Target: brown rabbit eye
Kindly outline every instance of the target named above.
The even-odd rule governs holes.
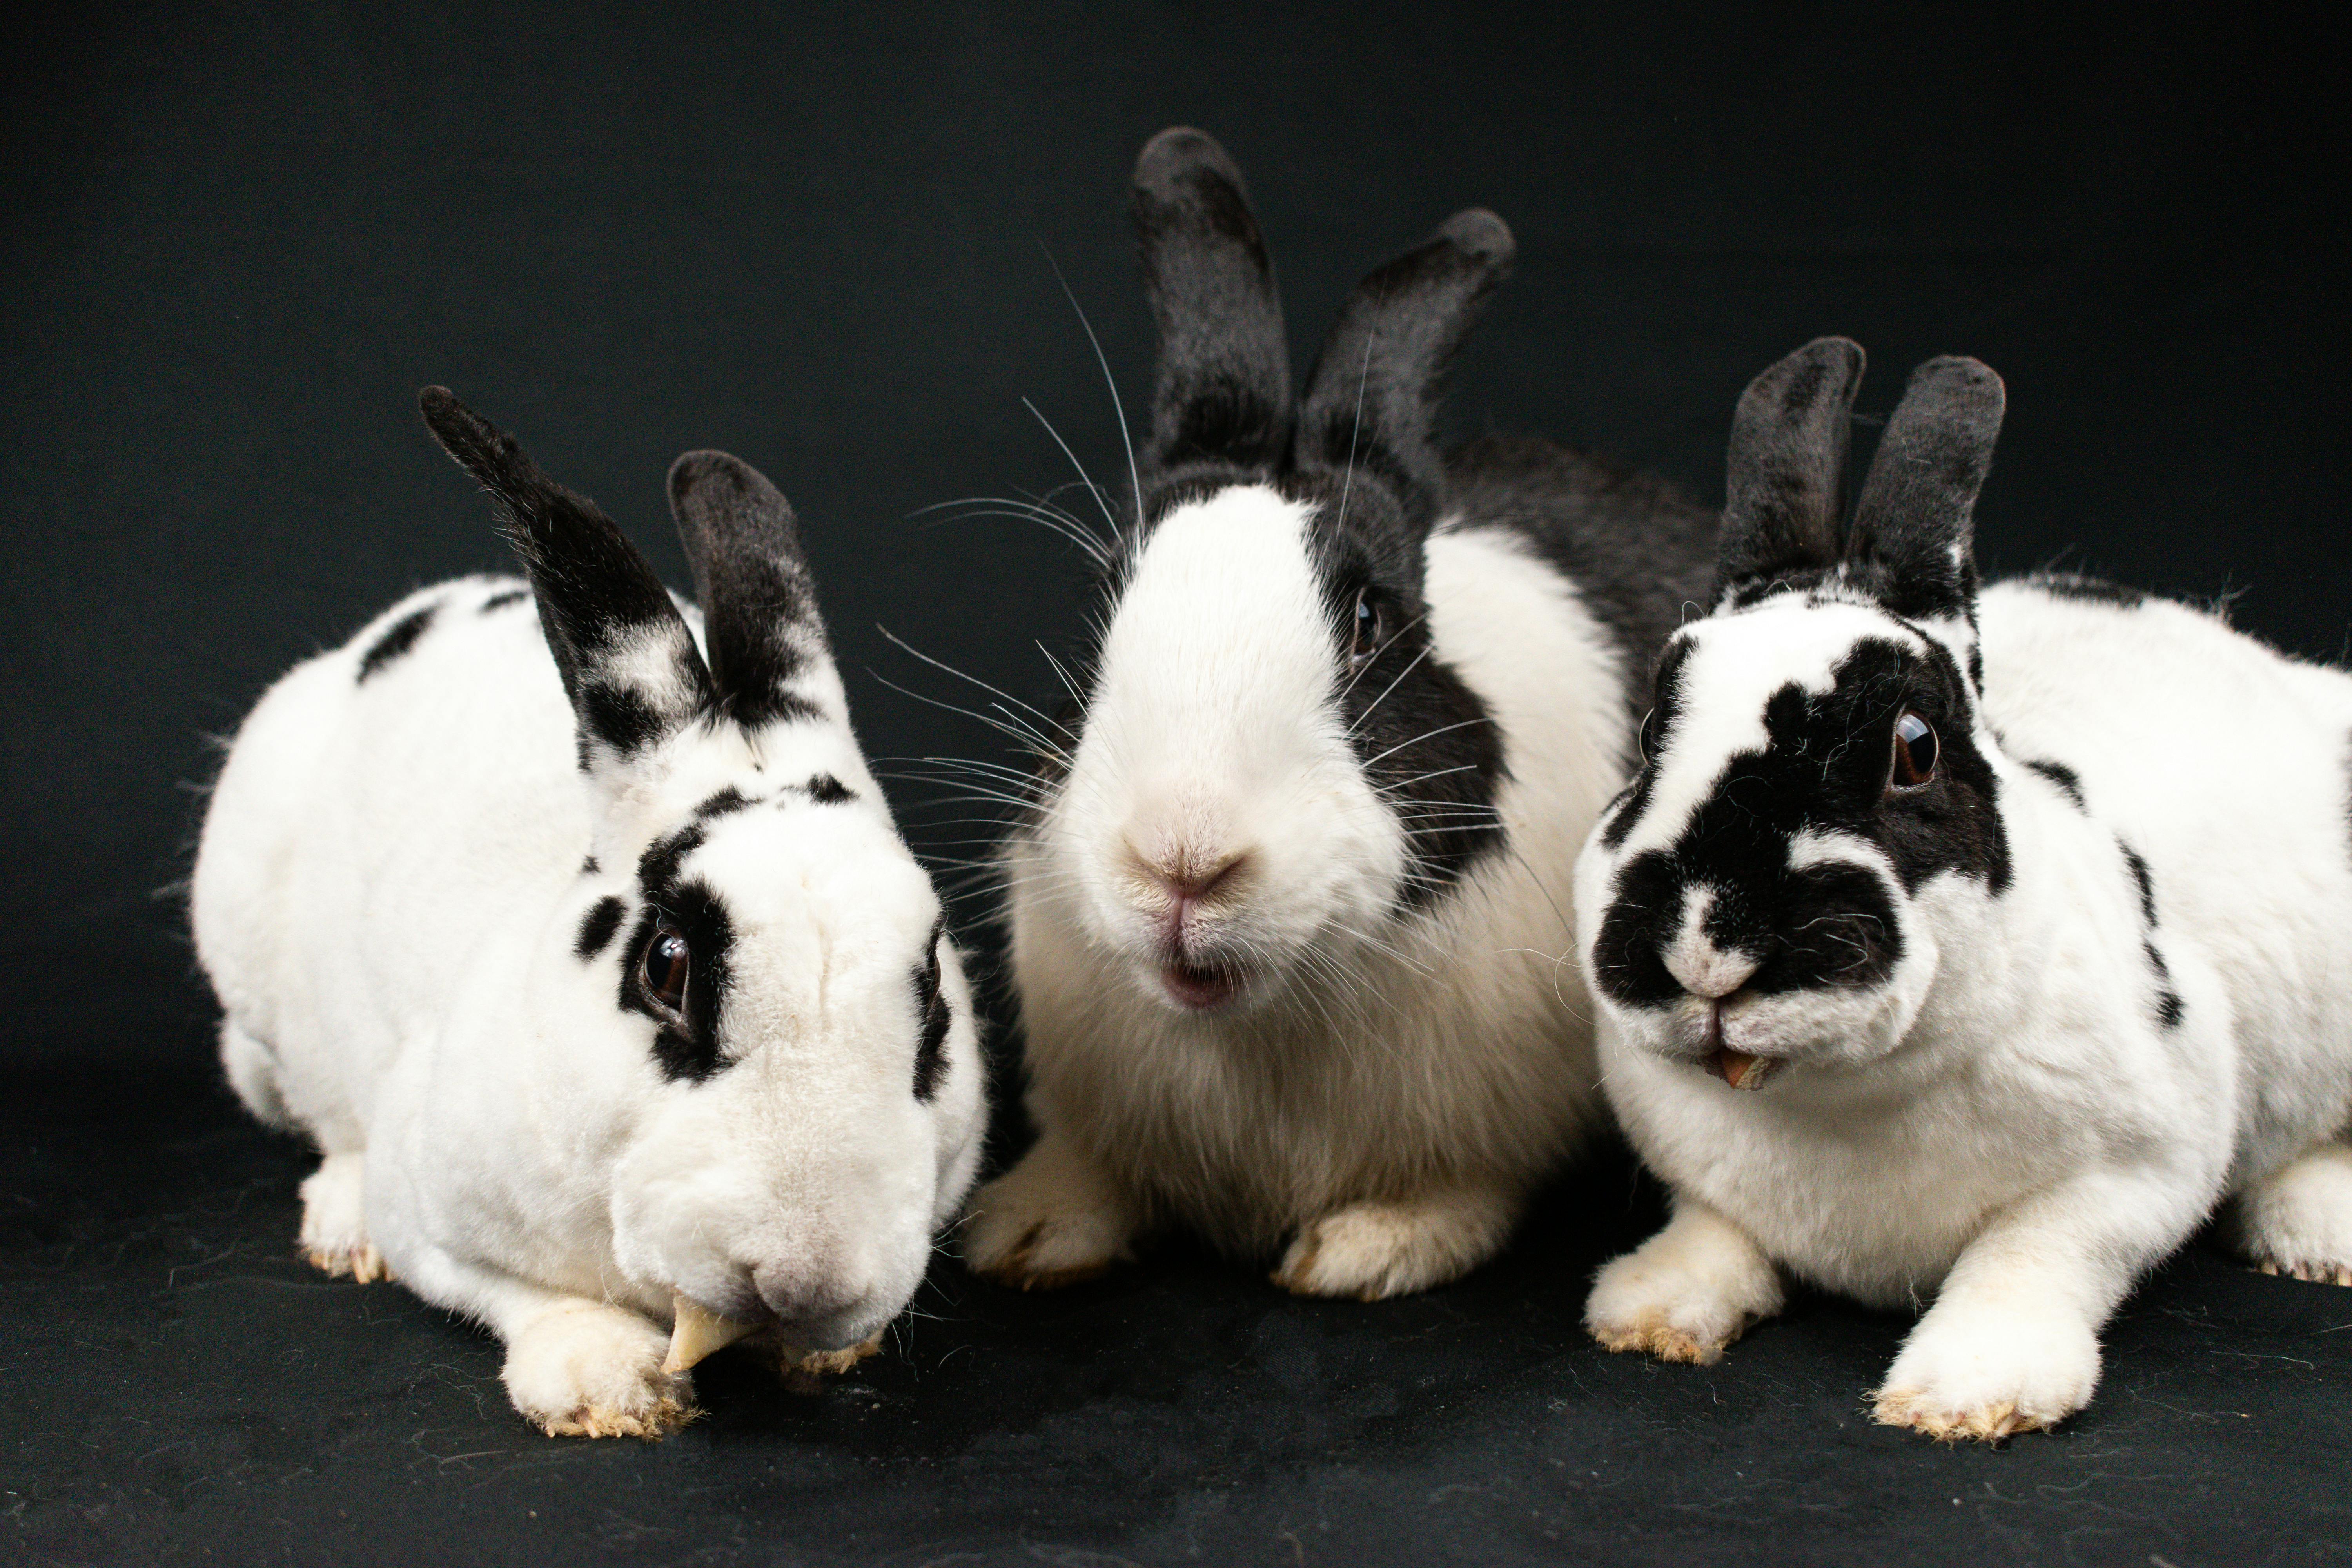
[[[1361,669],[1378,652],[1381,642],[1382,622],[1380,607],[1369,588],[1359,592],[1354,605],[1349,658],[1349,667],[1351,673]]]
[[[640,964],[640,980],[648,999],[659,1007],[682,1017],[691,969],[690,949],[684,935],[673,926],[661,925],[646,947]]]
[[[1915,711],[1905,710],[1895,724],[1892,765],[1888,787],[1899,791],[1918,789],[1931,782],[1938,752],[1937,735],[1931,726]]]

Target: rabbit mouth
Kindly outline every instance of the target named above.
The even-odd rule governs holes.
[[[1209,1012],[1227,1005],[1240,993],[1245,976],[1231,966],[1179,956],[1163,962],[1160,976],[1163,991],[1174,1004],[1188,1011]]]

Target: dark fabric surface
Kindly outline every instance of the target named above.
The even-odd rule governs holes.
[[[1576,1323],[1591,1268],[1658,1221],[1657,1194],[1612,1154],[1559,1186],[1507,1258],[1450,1289],[1381,1306],[1302,1302],[1184,1248],[1063,1297],[1013,1297],[941,1264],[888,1352],[821,1396],[788,1395],[727,1354],[702,1374],[709,1418],[665,1446],[541,1440],[507,1409],[492,1342],[391,1287],[329,1283],[290,1257],[304,1152],[252,1128],[218,1085],[177,892],[209,749],[273,676],[424,580],[503,563],[478,498],[416,426],[415,388],[445,381],[615,515],[681,584],[661,478],[678,451],[718,445],[761,466],[797,507],[867,750],[877,759],[996,755],[997,736],[924,701],[965,697],[881,632],[1033,699],[1080,616],[1075,551],[1023,523],[916,516],[956,497],[1042,492],[1074,477],[1026,397],[1099,479],[1125,467],[1110,396],[1055,268],[1092,321],[1131,412],[1150,387],[1150,331],[1123,213],[1129,163],[1169,122],[1215,132],[1250,180],[1302,363],[1355,276],[1473,204],[1513,224],[1520,261],[1456,375],[1448,426],[1575,440],[1717,498],[1732,401],[1756,370],[1819,332],[1851,333],[1874,357],[1862,411],[1883,415],[1914,362],[1974,353],[2008,379],[2011,413],[1979,521],[1989,568],[2060,563],[2194,596],[2233,595],[2238,623],[2315,658],[2347,647],[2346,103],[2337,49],[2289,16],[2150,5],[2007,18],[1942,7],[1729,8],[1668,2],[1610,8],[1406,5],[648,8],[574,5],[19,7],[0,28],[0,858],[13,876],[0,1093],[0,1550],[34,1562],[1147,1563],[1706,1562],[2301,1563],[2352,1558],[2352,1291],[2252,1276],[2202,1245],[2152,1280],[2114,1326],[2099,1402],[2059,1434],[1952,1451],[1870,1426],[1862,1402],[1906,1324],[1811,1299],[1703,1372],[1601,1354]],[[884,762],[912,838],[948,872],[984,831],[915,761]],[[969,941],[992,941],[979,890],[958,911]]]

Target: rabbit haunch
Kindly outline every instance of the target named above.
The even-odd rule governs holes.
[[[1823,339],[1757,378],[1735,423],[1717,611],[1676,633],[1660,664],[1642,773],[1593,834],[1578,866],[1577,898],[1609,1097],[1637,1148],[1675,1193],[1674,1222],[1597,1278],[1586,1321],[1609,1345],[1704,1363],[1782,1302],[1781,1272],[1888,1308],[1934,1299],[1876,1394],[1879,1417],[1943,1436],[1994,1437],[2058,1421],[2086,1405],[2101,1373],[2097,1333],[2125,1292],[2229,1197],[2238,1241],[2259,1264],[2315,1278],[2352,1277],[2352,857],[2345,810],[2352,677],[2283,657],[2188,606],[2064,577],[1976,586],[1969,520],[2003,408],[2000,382],[1972,360],[1935,360],[1914,374],[1842,533],[1845,429],[1861,351]]]
[[[507,1343],[506,1382],[519,1409],[551,1433],[660,1435],[691,1414],[684,1366],[744,1326],[799,1367],[841,1365],[905,1305],[978,1160],[982,1077],[970,994],[931,885],[899,838],[853,738],[789,510],[762,478],[720,454],[692,454],[673,470],[672,500],[709,614],[675,601],[614,525],[445,394],[425,395],[434,434],[486,485],[512,530],[531,584],[475,577],[428,588],[275,684],[240,730],[206,815],[192,908],[200,954],[223,1004],[222,1056],[236,1089],[258,1115],[311,1136],[325,1158],[304,1187],[303,1246],[327,1267],[388,1268],[423,1297],[485,1321]]]
[[[1181,129],[1155,137],[1137,163],[1133,206],[1161,347],[1134,510],[1101,589],[1100,639],[1083,667],[1082,697],[1004,853],[1013,963],[1039,1144],[976,1201],[964,1250],[977,1268],[1028,1287],[1099,1270],[1155,1226],[1181,1225],[1243,1256],[1288,1247],[1276,1278],[1305,1292],[1374,1296],[1424,1288],[1475,1266],[1503,1242],[1528,1188],[1570,1152],[1596,1110],[1585,1005],[1568,965],[1567,876],[1584,830],[1619,784],[1631,746],[1630,686],[1702,579],[1712,520],[1666,491],[1537,441],[1489,440],[1444,458],[1433,437],[1437,381],[1512,257],[1510,233],[1491,213],[1465,212],[1362,281],[1297,394],[1270,265],[1238,174],[1213,141]]]

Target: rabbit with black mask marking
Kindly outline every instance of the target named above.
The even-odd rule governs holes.
[[[221,1051],[231,1083],[257,1116],[313,1138],[324,1159],[302,1187],[301,1247],[320,1268],[365,1279],[394,1272],[423,1298],[485,1322],[507,1345],[503,1377],[518,1411],[552,1435],[662,1436],[691,1415],[688,1366],[719,1342],[754,1330],[799,1370],[837,1370],[905,1307],[976,1171],[984,1107],[974,1010],[933,886],[902,842],[856,742],[790,507],[763,477],[723,453],[688,453],[671,470],[671,499],[703,605],[680,606],[609,518],[541,473],[511,441],[436,387],[421,399],[433,436],[494,498],[530,579],[467,578],[425,588],[274,684],[239,730],[207,811],[193,883],[198,952],[222,1004]]]
[[[1660,664],[1642,773],[1597,828],[1577,868],[1577,900],[1610,1100],[1641,1152],[1674,1192],[1674,1220],[1654,1239],[1599,1272],[1585,1316],[1608,1346],[1703,1363],[1783,1301],[1783,1274],[1886,1308],[1933,1299],[1875,1394],[1878,1419],[1942,1437],[1990,1439],[2056,1423],[2088,1404],[2102,1370],[2098,1332],[2133,1281],[2177,1248],[2225,1196],[2246,1253],[2267,1269],[2352,1285],[2352,856],[2345,814],[2352,678],[2278,654],[2189,606],[2073,578],[2028,578],[1978,590],[1970,519],[2005,407],[2000,381],[1975,360],[1939,358],[1917,369],[1886,429],[1843,539],[1839,490],[1861,350],[1824,338],[1763,373],[1743,396],[1733,430],[1717,607],[1672,638]]]
[[[1587,1003],[1570,958],[1570,871],[1585,830],[1628,771],[1635,687],[1685,601],[1703,591],[1714,519],[1661,487],[1536,440],[1488,439],[1443,457],[1433,435],[1438,379],[1514,255],[1510,232],[1493,214],[1468,210],[1362,281],[1296,396],[1271,264],[1236,169],[1210,137],[1178,128],[1154,138],[1138,161],[1132,198],[1160,353],[1137,508],[1101,587],[1100,641],[1076,680],[1081,695],[1005,854],[1012,950],[1038,1144],[981,1194],[962,1241],[973,1268],[1020,1287],[1049,1286],[1104,1269],[1158,1226],[1185,1226],[1242,1258],[1279,1257],[1277,1281],[1300,1293],[1375,1298],[1440,1284],[1488,1258],[1506,1239],[1529,1187],[1568,1156],[1600,1116]]]

